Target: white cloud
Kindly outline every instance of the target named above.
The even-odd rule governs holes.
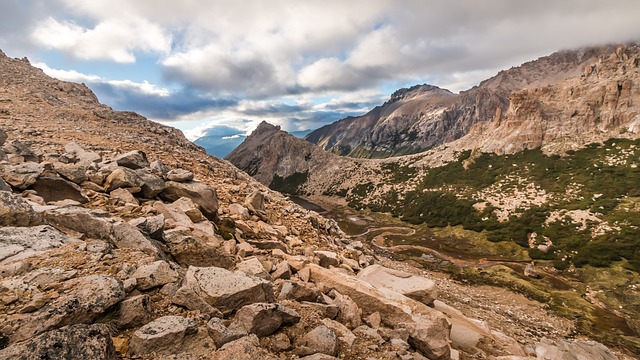
[[[62,70],[49,67],[46,63],[38,62],[34,62],[33,66],[42,69],[47,75],[61,80],[82,83],[98,83],[107,84],[124,91],[131,91],[147,95],[154,95],[164,97],[171,95],[169,90],[150,83],[146,80],[142,82],[136,82],[129,80],[110,80],[104,79],[99,76],[90,74],[84,74],[74,70]]]
[[[130,16],[123,17],[107,19],[99,23],[92,29],[85,28],[69,21],[59,21],[50,17],[41,23],[32,33],[32,39],[42,46],[63,51],[79,59],[92,60],[110,60],[120,63],[132,63],[136,61],[135,51],[166,53],[171,49],[171,37],[159,26],[143,18]]]

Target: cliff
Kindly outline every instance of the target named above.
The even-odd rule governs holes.
[[[561,51],[504,71],[472,88],[457,94],[433,86],[423,85],[397,91],[386,103],[359,117],[350,117],[323,127],[309,134],[306,139],[329,151],[341,155],[369,158],[380,158],[421,152],[458,139],[468,134],[475,125],[485,123],[494,119],[496,113],[505,113],[512,105],[511,93],[553,86],[580,75],[584,67],[598,61],[599,57],[614,51],[616,46],[608,46],[585,48],[572,51]]]

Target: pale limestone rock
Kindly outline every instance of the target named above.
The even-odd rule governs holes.
[[[286,280],[290,279],[292,274],[289,265],[286,261],[281,261],[281,262],[277,264],[275,269],[271,275],[272,279],[282,279]]]
[[[94,152],[87,151],[81,147],[81,146],[74,142],[69,142],[65,147],[65,151],[69,154],[73,155],[76,159],[78,163],[86,164],[87,163],[97,163],[103,160],[100,155]]]
[[[135,171],[131,169],[123,167],[119,167],[108,175],[104,183],[106,191],[109,192],[118,188],[137,188],[142,185],[142,181]]]
[[[126,189],[119,188],[110,192],[110,197],[111,201],[117,205],[132,204],[139,205],[138,200]]]
[[[367,267],[358,273],[357,277],[376,287],[384,287],[399,293],[428,305],[432,303],[437,297],[437,290],[434,281],[429,279],[417,276],[397,270],[387,268],[376,264]]]
[[[13,261],[52,249],[57,248],[70,243],[79,242],[79,240],[70,237],[48,225],[41,225],[30,227],[0,227],[0,263]]]
[[[319,290],[312,288],[308,286],[304,283],[299,283],[295,281],[286,280],[281,283],[278,298],[280,300],[291,299],[289,300],[303,301],[316,302],[322,299],[321,293]]]
[[[137,286],[138,290],[147,290],[159,286],[174,282],[178,280],[178,273],[173,270],[166,261],[157,261],[148,265],[144,265],[138,268],[131,277],[136,278]]]
[[[190,266],[185,277],[183,287],[191,288],[193,292],[202,298],[209,304],[226,313],[239,309],[245,305],[260,302],[270,302],[274,300],[273,291],[271,283],[259,278],[249,276],[240,271],[230,271],[222,268],[212,267],[198,267]]]
[[[180,182],[185,182],[192,181],[194,177],[194,174],[190,171],[182,169],[174,169],[169,171],[166,175],[167,180],[171,181]]]
[[[197,332],[197,327],[194,320],[178,316],[166,316],[157,319],[139,329],[133,333],[130,342],[128,354],[134,356],[138,356],[148,354],[176,354],[182,352],[186,338]]]
[[[236,264],[236,269],[245,273],[245,274],[265,279],[269,279],[271,278],[268,272],[261,263],[258,258],[253,257]]]

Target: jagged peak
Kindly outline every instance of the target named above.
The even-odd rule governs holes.
[[[389,100],[384,104],[390,104],[395,102],[406,98],[413,94],[434,91],[441,91],[450,92],[449,90],[441,88],[437,86],[428,84],[418,84],[407,88],[403,88],[399,89],[392,93]]]
[[[265,133],[276,132],[281,130],[281,126],[271,124],[266,121],[262,121],[258,126],[251,134],[250,136],[258,135],[261,134]]]

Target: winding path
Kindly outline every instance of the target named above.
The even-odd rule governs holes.
[[[415,235],[416,230],[408,227],[393,226],[395,227],[388,227],[372,228],[360,234],[349,236],[352,238],[362,237],[367,235],[372,232],[379,231],[384,231],[380,234],[375,236],[371,241],[373,245],[383,250],[391,251],[395,252],[409,250],[418,250],[423,252],[430,253],[442,259],[450,262],[459,267],[486,267],[503,262],[505,261],[494,261],[485,259],[481,259],[476,261],[469,261],[458,259],[442,253],[436,250],[427,247],[416,245],[401,245],[385,246],[384,244],[386,236],[398,236],[407,237]]]

